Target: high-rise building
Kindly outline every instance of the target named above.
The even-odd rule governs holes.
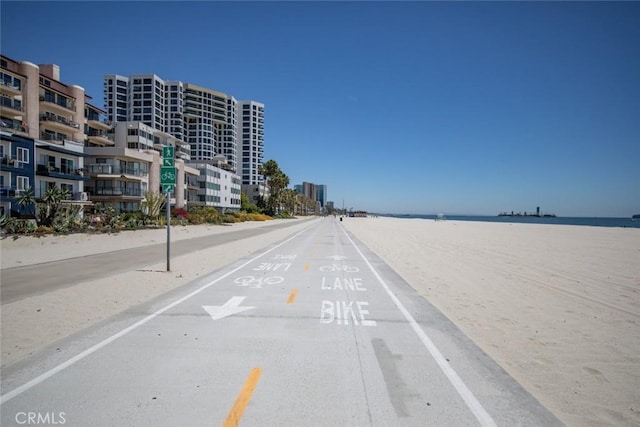
[[[322,184],[316,184],[308,182],[304,182],[294,186],[294,190],[298,193],[316,202],[317,205],[317,209],[321,210],[326,208],[327,186]]]
[[[190,150],[189,156],[192,161],[214,161],[219,164],[219,156],[223,155],[230,170],[241,176],[243,184],[259,184],[263,179],[258,174],[258,168],[263,160],[264,130],[264,104],[253,101],[237,101],[233,96],[194,84],[177,81],[165,81],[154,74],[135,75],[128,77],[112,74],[104,77],[105,108],[109,119],[115,121],[139,121],[171,135],[189,144]]]
[[[264,104],[252,101],[238,102],[239,124],[238,128],[242,130],[241,143],[241,148],[242,169],[240,174],[242,178],[242,183],[246,185],[255,185],[262,182],[263,178],[258,172],[259,165],[263,163],[264,147]]]

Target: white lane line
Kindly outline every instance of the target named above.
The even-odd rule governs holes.
[[[185,296],[162,308],[115,334],[51,369],[28,382],[1,396],[0,401],[1,405],[39,384],[61,371],[81,360],[114,341],[148,322],[164,312],[183,302],[199,293],[265,255],[294,239],[307,230],[308,227],[286,240],[266,251],[249,260],[241,265]]]
[[[480,403],[455,371],[446,360],[438,349],[426,333],[422,329],[404,306],[392,292],[387,284],[377,272],[355,243],[343,228],[342,231],[368,266],[384,289],[404,316],[445,375],[476,418],[480,425],[490,427],[495,427],[496,424],[490,415]]]

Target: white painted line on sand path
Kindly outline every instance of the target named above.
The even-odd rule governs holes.
[[[1,405],[39,384],[61,371],[83,359],[121,337],[145,324],[159,315],[194,296],[241,269],[258,259],[294,239],[307,230],[307,227],[286,240],[249,260],[232,270],[185,296],[162,308],[106,339],[40,375],[24,384],[1,396],[0,401]]]
[[[496,427],[496,424],[490,415],[480,403],[455,371],[446,360],[438,349],[426,333],[422,329],[401,302],[392,292],[386,283],[374,268],[345,230],[343,225],[342,231],[373,273],[377,279],[413,329],[445,375],[476,418],[480,425],[488,427]]]

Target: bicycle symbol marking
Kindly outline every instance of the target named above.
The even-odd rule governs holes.
[[[176,179],[175,178],[175,173],[170,172],[166,172],[162,174],[161,179],[162,180],[167,181]]]
[[[272,285],[282,283],[285,279],[281,276],[264,277],[246,276],[242,276],[235,279],[234,282],[240,287],[249,287],[253,289],[261,289],[263,285]]]
[[[343,271],[349,273],[354,273],[359,271],[359,268],[354,266],[344,265],[333,264],[331,265],[325,266],[321,266],[319,271],[328,272],[339,271]]]

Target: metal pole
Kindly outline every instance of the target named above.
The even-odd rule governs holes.
[[[170,193],[166,191],[166,217],[167,239],[167,250],[166,267],[166,271],[169,272],[170,270]]]

